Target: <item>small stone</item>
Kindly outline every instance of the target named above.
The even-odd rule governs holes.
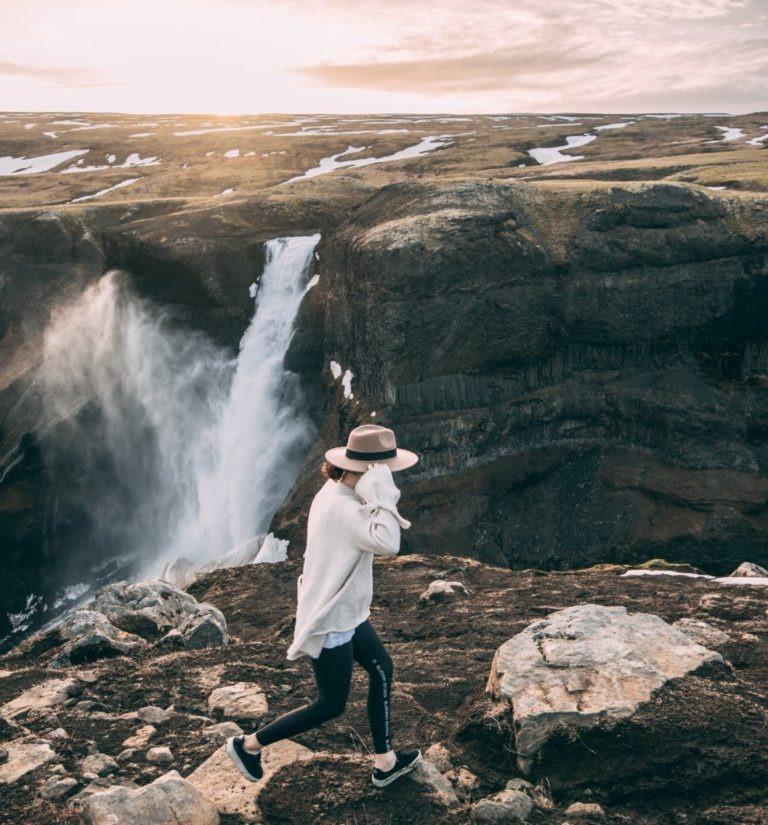
[[[515,777],[507,781],[505,788],[509,790],[517,790],[529,793],[533,791],[533,784],[521,778]]]
[[[439,601],[451,597],[459,593],[469,596],[469,591],[463,583],[458,581],[447,581],[439,579],[431,582],[427,589],[420,595],[420,602]]]
[[[68,738],[68,734],[63,728],[59,727],[52,731],[51,731],[46,735],[49,740],[64,740]]]
[[[468,791],[474,788],[479,784],[479,780],[477,776],[466,768],[462,766],[456,772],[456,783],[458,787],[466,791]]]
[[[525,821],[533,810],[534,806],[532,801],[526,793],[516,790],[504,790],[498,793],[480,800],[472,806],[476,822],[503,823],[513,821]]]
[[[75,675],[78,680],[87,684],[95,684],[98,680],[99,676],[97,671],[93,670],[84,670],[80,671],[77,671]]]
[[[436,765],[424,757],[410,774],[411,778],[418,783],[423,784],[431,788],[435,796],[443,805],[448,806],[458,804],[459,800],[455,791],[449,780],[441,773]]]
[[[67,771],[62,764],[58,764],[50,767],[50,773],[53,775],[59,775],[63,774]]]
[[[208,705],[212,710],[221,712],[224,716],[237,719],[260,720],[269,710],[266,696],[258,684],[243,682],[214,689],[208,699]]]
[[[206,647],[224,645],[228,643],[229,637],[225,618],[219,610],[211,605],[201,603],[199,613],[191,617],[178,628],[181,634],[184,646],[190,649],[198,649]]]
[[[97,704],[94,700],[82,700],[77,702],[75,706],[75,710],[82,712],[87,712],[93,709]]]
[[[122,742],[123,748],[142,748],[147,744],[152,735],[156,734],[156,728],[151,725],[145,725],[135,731],[133,735]]]
[[[706,647],[715,646],[726,644],[731,641],[730,636],[711,624],[705,621],[686,617],[673,622],[673,626],[680,630],[699,644]]]
[[[574,802],[565,811],[566,816],[581,816],[604,817],[605,813],[604,809],[598,803],[592,803]]]
[[[156,706],[147,706],[136,710],[137,718],[141,721],[154,725],[160,724],[166,722],[170,717],[171,713],[168,711]]]
[[[99,778],[97,774],[92,771],[86,771],[81,774],[83,780],[89,782],[95,781]]]
[[[243,733],[242,727],[231,721],[226,721],[218,724],[211,725],[203,729],[202,734],[203,738],[209,742],[217,746],[222,744],[230,737],[239,735]]]
[[[90,774],[102,777],[119,770],[119,766],[113,758],[103,753],[97,753],[86,757],[80,763],[80,767],[84,778],[89,778]]]
[[[441,772],[445,772],[451,770],[453,766],[450,752],[444,744],[438,742],[427,748],[424,754],[424,758],[432,762]]]
[[[768,570],[756,564],[749,562],[743,562],[735,571],[731,573],[731,577],[739,577],[762,578],[768,577]]]
[[[58,800],[63,798],[69,794],[72,790],[78,786],[78,782],[74,778],[68,777],[63,778],[53,778],[44,785],[40,793],[42,798],[48,800]]]
[[[137,754],[137,750],[134,748],[127,748],[122,751],[116,756],[116,760],[120,765],[124,765],[131,762]]]
[[[174,757],[170,749],[164,746],[151,748],[147,751],[146,758],[150,763],[158,765],[171,765],[174,761]]]

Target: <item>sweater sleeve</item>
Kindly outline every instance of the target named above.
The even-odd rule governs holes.
[[[352,514],[352,528],[354,540],[359,549],[379,555],[393,556],[399,552],[401,531],[410,527],[410,522],[402,517],[398,511],[397,506],[401,493],[394,483],[390,468],[386,465],[378,464],[372,466],[361,478],[355,487],[355,491],[364,503],[360,505],[355,505]]]

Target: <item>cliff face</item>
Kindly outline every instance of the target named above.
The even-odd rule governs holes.
[[[768,304],[766,200],[754,197],[727,199],[677,184],[532,184],[461,182],[388,186],[364,205],[321,246],[320,282],[306,300],[289,362],[314,390],[324,429],[292,496],[274,522],[301,538],[300,513],[317,487],[316,466],[325,445],[343,441],[350,425],[373,420],[395,427],[400,444],[421,453],[421,464],[402,475],[403,507],[414,525],[404,537],[408,549],[425,552],[462,545],[478,558],[515,567],[573,567],[604,560],[629,561],[665,553],[723,574],[744,556],[766,563],[766,412],[766,311]],[[344,400],[328,368],[331,358],[353,373],[353,398]]]
[[[765,562],[765,435],[765,195],[764,112],[728,119],[745,140],[713,143],[721,134],[709,117],[650,118],[638,114],[626,128],[601,131],[579,153],[585,160],[540,166],[528,151],[561,144],[575,127],[543,114],[451,119],[395,117],[365,124],[354,118],[252,118],[168,117],[147,133],[136,116],[114,115],[111,129],[57,128],[56,148],[79,157],[35,173],[0,175],[0,550],[0,638],[8,629],[7,613],[24,613],[28,597],[57,600],[61,587],[83,583],[70,568],[92,552],[86,547],[90,524],[71,493],[83,488],[77,465],[51,467],[39,450],[40,416],[33,391],[42,338],[51,311],[77,296],[109,268],[128,269],[136,292],[158,303],[187,330],[201,331],[234,354],[252,314],[249,288],[262,270],[265,239],[322,231],[318,280],[302,310],[287,364],[300,373],[320,433],[294,489],[272,524],[299,557],[307,505],[321,482],[317,469],[325,448],[344,441],[353,425],[372,420],[395,426],[401,443],[421,453],[422,463],[404,475],[403,509],[414,518],[403,547],[435,554],[456,549],[502,565],[564,567],[610,558],[629,560],[668,553],[720,573],[747,556]],[[44,159],[52,149],[42,113],[34,129],[12,119],[0,124],[0,139],[15,158]],[[366,143],[352,158],[365,164],[315,176],[352,141]],[[354,373],[350,399],[329,369],[331,359]],[[119,557],[120,546],[98,551]],[[599,117],[578,128],[598,128]]]

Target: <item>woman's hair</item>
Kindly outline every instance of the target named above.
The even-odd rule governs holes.
[[[322,464],[321,471],[324,477],[332,480],[337,481],[341,478],[345,471],[343,469],[336,466],[327,461]]]

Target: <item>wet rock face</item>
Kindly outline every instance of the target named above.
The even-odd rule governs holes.
[[[765,522],[759,515],[768,497],[767,458],[763,424],[768,398],[764,385],[766,336],[762,319],[768,306],[766,206],[757,202],[729,205],[692,188],[670,184],[556,188],[485,183],[456,183],[429,187],[412,184],[389,186],[365,204],[320,249],[320,281],[307,298],[289,361],[321,395],[322,444],[343,443],[350,426],[372,420],[396,428],[398,443],[420,453],[421,463],[403,474],[403,505],[414,525],[404,536],[405,549],[432,552],[455,546],[483,560],[519,567],[562,568],[609,560],[633,562],[652,554],[693,562],[710,572],[728,573],[745,557],[766,564]],[[308,457],[305,476],[274,522],[279,535],[301,536],[301,512],[319,486],[315,469],[323,453],[319,442]],[[353,372],[353,398],[345,399],[328,366],[332,359]]]

